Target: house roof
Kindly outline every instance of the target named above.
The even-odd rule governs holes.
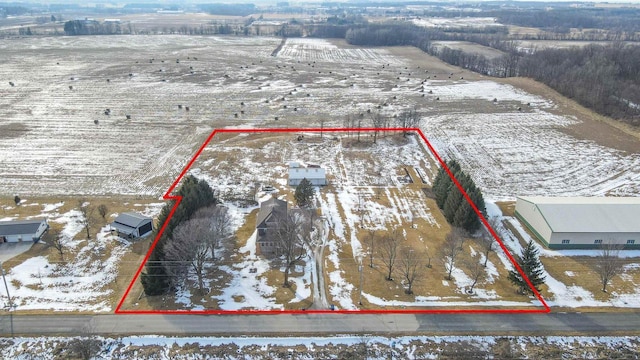
[[[282,200],[277,199],[273,196],[272,198],[261,203],[260,211],[259,211],[257,219],[257,228],[266,227],[266,224],[262,224],[269,219],[271,215],[277,216],[281,216],[286,214],[287,210],[287,202]]]
[[[309,167],[307,168],[300,167],[296,168],[289,168],[289,179],[301,179],[305,178],[310,179],[326,179],[326,173],[325,169],[317,167]]]
[[[534,204],[540,212],[554,232],[640,232],[640,197],[518,197],[523,200]]]
[[[122,232],[126,232],[130,230],[129,234],[144,223],[152,219],[137,213],[131,212],[127,212],[125,213],[119,214],[111,225],[113,227]]]
[[[0,221],[0,236],[18,235],[25,234],[35,234],[38,230],[43,221],[47,220],[43,218],[38,219],[30,220],[6,221]]]

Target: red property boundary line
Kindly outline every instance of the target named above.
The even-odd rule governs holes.
[[[510,253],[497,234],[473,202],[450,170],[423,133],[420,128],[327,128],[323,129],[313,128],[282,128],[262,129],[249,128],[245,129],[217,129],[211,133],[163,196],[164,200],[174,200],[175,204],[165,222],[158,233],[145,257],[115,309],[115,314],[160,314],[165,315],[178,314],[185,315],[189,314],[196,315],[239,315],[294,314],[324,314],[328,313],[349,314],[439,314],[448,313],[452,314],[477,313],[493,314],[516,313],[550,313],[550,308]],[[178,184],[216,134],[229,133],[266,133],[325,132],[329,133],[342,132],[400,132],[405,131],[418,133],[431,152],[450,177],[504,252],[515,268],[523,277],[535,296],[542,304],[544,308],[526,309],[421,309],[397,310],[318,310],[314,309],[304,310],[123,310],[122,307],[133,286],[138,279],[145,265],[167,225],[182,200],[181,196],[171,195]]]

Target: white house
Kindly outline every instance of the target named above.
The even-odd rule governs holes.
[[[38,242],[49,227],[46,219],[35,219],[33,220],[11,221],[0,221],[0,243],[9,242],[31,241]]]
[[[305,178],[310,181],[312,185],[317,186],[322,186],[327,185],[326,177],[326,173],[325,169],[315,165],[309,165],[305,167],[296,162],[291,162],[289,165],[289,186],[295,186],[299,185],[301,181]]]
[[[640,197],[517,197],[515,215],[523,224],[533,232],[538,239],[551,249],[596,249],[602,244],[610,243],[621,244],[628,249],[640,248]]]
[[[145,236],[153,231],[152,219],[137,213],[131,212],[119,214],[111,225],[111,229],[117,231],[118,235],[119,236],[127,238],[136,238]]]

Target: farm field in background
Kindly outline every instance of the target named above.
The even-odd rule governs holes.
[[[437,150],[445,156],[457,156],[486,194],[498,198],[537,194],[560,195],[639,195],[640,150],[629,152],[602,145],[590,138],[575,138],[563,130],[592,121],[582,113],[571,113],[544,95],[544,86],[533,93],[443,63],[413,48],[357,48],[338,41],[315,39],[289,39],[276,54],[280,39],[253,37],[151,36],[103,36],[14,39],[0,39],[0,78],[7,79],[0,84],[0,161],[0,188],[5,195],[123,194],[159,196],[211,130],[228,126],[249,127],[342,126],[346,116],[380,112],[387,117],[413,107],[423,116],[423,131],[429,133]]]
[[[342,127],[347,117],[362,119],[362,126],[372,127],[371,114],[379,113],[390,118],[404,110],[415,109],[422,117],[421,127],[441,156],[457,158],[490,201],[513,200],[516,195],[589,195],[640,196],[640,133],[625,133],[600,123],[581,107],[568,106],[550,89],[525,79],[493,79],[450,66],[411,47],[358,48],[337,40],[309,39],[282,39],[263,37],[186,36],[141,36],[137,35],[0,39],[0,131],[0,195],[47,198],[41,204],[72,203],[80,196],[158,199],[214,128]],[[286,136],[265,137],[216,137],[225,151],[207,150],[192,173],[209,180],[226,196],[244,194],[254,180],[275,185],[285,194],[283,179],[287,159],[299,158],[326,165],[333,179],[328,191],[317,194],[324,217],[331,219],[333,248],[325,253],[326,283],[331,302],[345,309],[357,307],[358,257],[366,253],[367,228],[402,226],[411,245],[417,247],[444,236],[448,226],[416,184],[376,183],[380,179],[394,179],[407,170],[415,179],[420,168],[428,180],[434,173],[434,159],[416,154],[423,150],[410,138],[384,137],[376,147],[357,145],[353,137],[297,142]],[[532,305],[505,286],[507,264],[494,252],[490,258],[496,269],[494,282],[472,297],[460,292],[467,284],[463,270],[458,282],[445,283],[435,276],[416,290],[424,300],[405,295],[398,283],[379,281],[376,289],[364,280],[363,303],[370,308],[400,307],[422,301],[426,307],[444,301],[445,305],[514,300],[526,306]],[[550,255],[543,253],[543,260],[553,278],[568,284],[563,294],[560,285],[543,294],[546,299],[559,299],[569,293],[579,306],[636,306],[621,295],[614,301],[595,294],[593,284],[583,283],[576,270],[572,275],[554,267]],[[313,301],[308,269],[314,266],[310,261],[297,270],[299,293],[284,294],[281,290],[265,308],[306,307]],[[243,263],[251,253],[251,219],[256,209],[237,209],[236,225],[239,236],[230,265]],[[139,304],[134,306],[220,306],[252,306],[249,299],[222,294],[213,304],[185,293],[172,304]],[[99,288],[93,307],[71,306],[72,311],[109,311],[115,291]],[[100,237],[108,253],[139,260],[144,251]],[[637,257],[629,260],[627,272],[618,286],[620,294],[631,294],[637,277]],[[44,263],[33,264],[28,286],[37,288]],[[90,254],[89,242],[75,234],[76,254]],[[264,269],[265,289],[277,286],[276,270]],[[377,268],[364,268],[366,279],[382,278]],[[71,208],[57,214],[49,213],[50,219],[69,220]],[[16,219],[27,214],[12,213],[8,199],[3,217]],[[242,273],[229,270],[221,280],[242,279]],[[381,210],[361,219],[363,207]],[[591,129],[597,124],[598,131],[580,134],[579,127]],[[479,253],[470,239],[467,254]],[[385,158],[379,149],[399,150]],[[52,260],[56,255],[48,249],[42,256]],[[95,253],[104,261],[112,256]],[[46,304],[33,309],[56,308]],[[554,306],[567,306],[556,300]]]

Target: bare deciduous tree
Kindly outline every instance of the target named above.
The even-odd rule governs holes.
[[[423,269],[422,267],[422,263],[420,260],[420,256],[413,249],[409,248],[404,248],[401,252],[400,260],[397,269],[404,279],[407,286],[405,290],[405,294],[413,294],[412,288],[415,282],[420,276]]]
[[[461,228],[453,227],[450,233],[446,235],[444,244],[440,251],[441,258],[445,268],[447,272],[447,279],[451,281],[451,274],[459,255],[462,251],[462,246],[464,239],[464,232]]]
[[[467,291],[470,294],[472,294],[475,287],[478,283],[484,280],[486,276],[486,272],[483,265],[481,263],[475,256],[468,261],[465,262],[465,266],[469,273],[471,280],[473,281],[470,287]]]
[[[412,110],[407,110],[400,113],[396,119],[399,126],[400,127],[406,130],[407,129],[418,127],[420,122],[420,117],[415,109],[410,109]],[[402,135],[406,137],[407,133],[405,130]]]
[[[310,223],[304,217],[303,213],[298,211],[291,211],[285,216],[281,217],[278,222],[277,228],[274,233],[274,237],[285,268],[283,286],[288,288],[290,285],[288,281],[290,270],[304,258],[307,256],[307,251],[305,248],[305,243],[309,243],[310,229],[308,225]]]
[[[198,210],[194,216],[194,218],[201,218],[206,219],[209,223],[210,232],[205,240],[211,255],[212,260],[216,258],[215,251],[219,246],[221,241],[225,240],[230,236],[232,219],[227,207],[219,205],[214,205]]]
[[[484,260],[483,267],[487,267],[489,253],[495,250],[496,241],[490,231],[485,227],[482,233],[481,239],[482,247],[484,251]],[[499,230],[501,223],[500,217],[495,216],[488,219],[488,222],[492,229],[497,232]]]
[[[374,246],[376,231],[375,229],[370,229],[368,230],[369,240],[369,246],[370,268],[374,267],[373,263],[374,253]]]
[[[59,230],[55,229],[49,229],[47,233],[43,239],[45,243],[55,248],[59,254],[61,261],[64,261],[64,250],[66,246],[66,240],[61,234]]]
[[[108,207],[104,204],[100,204],[97,208],[98,212],[103,219],[105,222],[106,220],[106,216],[108,213]]]
[[[379,250],[380,259],[385,266],[387,270],[387,275],[386,280],[391,281],[393,280],[392,276],[398,253],[398,249],[400,242],[400,237],[399,230],[395,228],[385,237],[384,237],[380,243]]]
[[[372,122],[372,126],[376,129],[384,128],[387,120],[385,116],[378,112],[372,112],[370,116]],[[377,143],[377,139],[379,131],[375,130],[373,136],[374,134],[374,143]]]
[[[91,239],[91,228],[94,223],[94,217],[95,207],[88,202],[84,199],[78,199],[78,209],[83,217],[80,220],[80,222],[83,226],[86,232],[87,239]]]
[[[77,358],[85,360],[89,360],[94,358],[100,351],[104,342],[92,336],[90,337],[86,337],[76,338],[70,341],[68,345],[68,351],[72,354],[71,358]]]
[[[209,249],[207,241],[211,233],[210,222],[204,218],[194,218],[182,223],[176,227],[173,233],[172,241],[167,244],[164,249],[166,257],[166,263],[167,271],[172,277],[174,285],[185,280],[190,270],[194,272],[197,278],[199,291],[202,296],[205,292],[204,284],[205,266]]]
[[[595,260],[595,267],[602,284],[602,291],[607,292],[606,288],[607,286],[613,278],[621,273],[623,269],[623,263],[619,255],[620,250],[623,248],[623,244],[616,244],[611,241],[601,245],[600,253]]]

